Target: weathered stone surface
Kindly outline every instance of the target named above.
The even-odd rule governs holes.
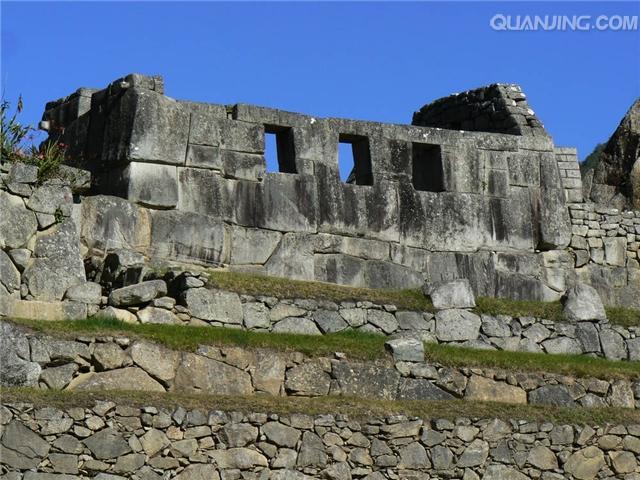
[[[119,346],[114,343],[109,342],[107,343],[96,344],[93,350],[93,356],[100,369],[105,370],[110,370],[120,368],[125,363],[127,356],[123,350]]]
[[[597,291],[591,286],[584,284],[578,284],[567,292],[564,304],[564,314],[566,318],[572,321],[599,320],[606,320],[606,315],[603,304]]]
[[[42,370],[39,380],[45,383],[50,389],[61,390],[69,384],[75,374],[78,370],[78,366],[74,363],[71,363],[61,366],[49,368]]]
[[[227,262],[227,254],[228,246],[225,239],[226,227],[221,220],[213,217],[192,212],[176,210],[153,210],[151,214],[151,238],[154,254],[158,256],[177,260],[181,262],[210,264],[220,262]]]
[[[549,405],[556,406],[561,406],[565,407],[574,405],[575,403],[567,387],[563,385],[546,385],[529,392],[529,402],[533,404]]]
[[[527,462],[540,470],[554,470],[558,468],[558,461],[554,452],[547,447],[540,445],[531,449],[527,457]]]
[[[297,461],[297,467],[318,466],[322,467],[326,465],[328,460],[328,457],[324,450],[324,445],[321,439],[316,434],[309,431],[304,431],[302,438],[302,442],[300,446]]]
[[[275,324],[272,331],[276,333],[291,333],[307,335],[320,335],[322,334],[314,322],[308,318],[288,317]]]
[[[165,309],[149,306],[137,312],[137,316],[140,323],[161,324],[170,325],[181,324],[181,322],[175,314]]]
[[[29,361],[29,343],[21,330],[9,322],[2,321],[0,324],[0,385],[7,386],[35,386],[41,373],[41,368],[38,363]]]
[[[242,303],[243,311],[244,327],[248,329],[268,329],[271,324],[269,317],[270,310],[263,304],[259,302]]]
[[[62,299],[65,292],[72,286],[86,281],[84,266],[80,252],[78,235],[73,221],[68,219],[44,232],[38,233],[35,247],[33,260],[23,273],[22,280],[27,286],[34,299],[49,301]]]
[[[253,376],[253,383],[256,390],[268,393],[275,396],[279,395],[283,387],[285,374],[286,364],[285,360],[279,356],[271,355],[270,352],[257,352],[256,364],[256,370]]]
[[[578,354],[582,353],[582,349],[579,343],[575,339],[567,337],[555,337],[557,338],[548,339],[541,343],[545,351],[550,354]]]
[[[407,400],[447,400],[454,399],[455,397],[441,388],[435,385],[430,381],[426,379],[401,378],[399,384],[397,398]]]
[[[268,460],[261,454],[254,450],[246,448],[233,448],[226,450],[215,450],[210,454],[218,467],[224,469],[242,469],[244,470],[256,467],[264,467],[268,466]]]
[[[399,468],[419,469],[431,468],[431,463],[428,458],[426,451],[420,443],[416,442],[413,442],[401,448],[399,452],[400,457]]]
[[[398,338],[385,342],[385,347],[392,352],[393,357],[396,362],[400,361],[411,362],[420,362],[424,361],[424,345],[422,341],[412,338]]]
[[[68,388],[74,390],[126,390],[149,391],[166,391],[161,385],[141,369],[133,367],[127,367],[119,369],[96,373],[81,374],[72,381]]]
[[[96,458],[102,460],[117,458],[132,451],[131,450],[130,446],[120,433],[114,428],[106,428],[83,440],[83,442]]]
[[[155,455],[170,444],[170,442],[165,433],[157,429],[151,429],[144,434],[140,438],[140,442],[144,451],[147,455],[151,457]]]
[[[625,115],[616,130],[610,138],[599,157],[599,161],[594,170],[593,179],[593,185],[586,193],[594,202],[620,209],[633,208],[640,208],[640,192],[638,170],[640,127],[640,102],[636,100]]]
[[[313,319],[323,333],[334,333],[346,329],[348,325],[338,312],[319,309],[313,313]]]
[[[388,334],[392,333],[398,329],[398,323],[394,316],[390,313],[379,310],[367,310],[367,321],[377,327],[381,329],[384,333]]]
[[[622,360],[627,358],[627,354],[623,337],[619,333],[612,329],[605,329],[601,330],[600,337],[603,353],[607,359],[614,360]]]
[[[204,288],[194,288],[186,291],[183,296],[184,305],[188,308],[193,316],[203,320],[215,321],[232,324],[242,324],[243,316],[243,311],[239,296],[235,293],[218,290],[211,290]]]
[[[177,369],[174,384],[174,390],[195,393],[202,393],[226,395],[247,395],[253,392],[250,375],[241,370],[218,361],[194,354],[185,353]]]
[[[263,434],[272,442],[281,447],[295,448],[300,437],[300,431],[291,427],[289,427],[278,422],[267,422],[261,429]]]
[[[0,288],[4,287],[8,293],[20,289],[20,273],[9,256],[4,251],[0,250]]]
[[[84,283],[80,283],[72,286],[65,292],[65,299],[69,301],[96,305],[100,304],[102,293],[102,288],[100,284],[93,282],[88,282]]]
[[[287,371],[285,383],[285,388],[294,394],[308,396],[319,396],[328,394],[331,381],[329,374],[325,370],[318,362],[309,361],[294,367]]]
[[[601,351],[600,339],[598,331],[593,323],[589,322],[579,322],[576,327],[576,336],[582,348],[583,352],[588,353],[597,352]]]
[[[124,309],[120,309],[110,306],[100,310],[100,316],[107,319],[111,319],[121,321],[125,323],[135,324],[139,322],[136,315]]]
[[[129,353],[133,361],[153,377],[162,381],[167,382],[171,380],[175,377],[178,364],[180,360],[180,355],[177,351],[170,350],[165,347],[150,342],[142,341],[137,341],[129,348]]]
[[[152,280],[116,289],[111,292],[109,296],[109,304],[116,307],[122,307],[139,305],[147,303],[156,298],[161,297],[167,294],[167,288],[166,283],[162,280]]]
[[[226,440],[226,444],[230,447],[243,447],[255,441],[258,435],[258,428],[249,424],[241,423],[226,424],[224,428],[224,433]]]
[[[333,374],[342,394],[367,398],[375,398],[394,399],[395,397],[400,377],[397,370],[380,365],[351,362],[337,362],[333,364]]]
[[[435,308],[440,309],[463,308],[471,308],[475,307],[475,297],[468,279],[459,279],[437,285],[430,291],[430,296]]]
[[[439,340],[444,341],[455,341],[474,340],[478,337],[480,328],[482,323],[479,316],[469,311],[459,309],[441,310],[436,315],[436,335]]]
[[[256,229],[247,229],[239,227],[233,227],[231,237],[231,251],[230,262],[235,265],[250,264],[264,264],[269,258],[278,244],[282,236],[280,232]]]
[[[527,476],[521,473],[513,467],[497,464],[488,465],[482,478],[484,480],[528,480]]]
[[[487,460],[489,453],[489,445],[485,440],[475,439],[467,446],[458,460],[457,465],[459,467],[473,467],[481,465]]]
[[[121,248],[135,250],[144,248],[150,244],[150,221],[148,211],[124,199],[118,197],[102,195],[98,195],[84,198],[82,202],[82,210],[81,214],[82,220],[81,237],[90,249],[94,247],[106,250]]]
[[[493,380],[477,375],[473,375],[469,380],[465,393],[465,399],[480,401],[497,401],[518,404],[527,404],[527,393],[520,387],[509,385],[506,383]]]
[[[597,474],[605,463],[603,452],[595,446],[590,446],[571,454],[564,465],[564,471],[569,474],[573,475],[576,479],[585,480],[590,480],[596,477]]]
[[[3,190],[0,190],[0,209],[3,213],[0,219],[0,248],[22,248],[27,242],[36,232],[38,226],[35,214],[26,208],[24,202],[20,197],[12,195]]]
[[[131,201],[143,206],[162,209],[174,208],[178,203],[178,183],[177,170],[176,166],[154,164],[139,162],[130,162],[125,168],[111,172],[112,181],[120,188],[122,194]]]
[[[176,476],[176,480],[219,480],[220,478],[218,471],[218,467],[216,465],[208,464],[194,464],[190,465],[178,475]]]
[[[27,469],[36,467],[40,462],[42,458],[46,456],[50,449],[49,443],[43,439],[37,434],[25,426],[18,420],[14,420],[5,426],[2,435],[1,448],[0,452],[4,463],[11,467]]]

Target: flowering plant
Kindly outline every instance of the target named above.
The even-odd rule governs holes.
[[[17,118],[23,109],[22,97],[19,97],[15,112],[10,116],[10,103],[4,99],[0,104],[1,116],[0,134],[1,138],[1,162],[22,162],[38,166],[38,175],[40,182],[50,178],[56,174],[60,165],[64,162],[68,146],[61,142],[55,142],[48,140],[37,146],[33,144],[35,129],[29,125],[22,125]]]

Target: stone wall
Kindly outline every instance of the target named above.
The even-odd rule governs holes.
[[[565,247],[569,241],[569,222],[555,149],[548,135],[507,135],[314,117],[244,104],[226,106],[177,101],[163,95],[160,80],[134,75],[118,80],[102,91],[82,90],[47,107],[44,118],[52,136],[72,146],[70,157],[80,159],[94,175],[94,193],[114,194],[146,208],[142,214],[151,224],[151,240],[138,236],[154,254],[168,259],[180,256],[278,276],[369,287],[408,287],[455,271],[437,268],[445,252],[460,252],[475,275],[463,275],[463,264],[454,275],[469,277],[483,274],[478,264],[490,261],[501,277],[500,285],[475,282],[480,293],[548,298],[550,294],[539,269],[525,275],[511,262],[498,262],[488,256],[506,251],[524,256],[520,263],[532,264],[529,258],[538,249]],[[350,183],[340,182],[337,158],[339,141],[352,144],[357,162]],[[264,133],[276,134],[280,148],[280,173],[265,173]],[[83,231],[86,244],[100,243],[101,226],[92,225],[91,218]],[[116,221],[117,212],[101,214],[101,222]],[[83,207],[83,219],[103,206]],[[121,235],[106,239],[126,243]],[[210,247],[200,248],[202,236]],[[82,109],[75,106],[83,98]],[[86,100],[91,92],[90,109]]]
[[[92,407],[34,407],[28,403],[8,404],[0,407],[2,470],[7,480],[34,480],[88,478],[107,480],[138,478],[144,480],[177,479],[309,479],[314,478],[382,480],[386,478],[420,479],[437,478],[454,478],[494,480],[540,478],[544,480],[612,478],[637,480],[640,455],[640,430],[637,425],[577,425],[512,420],[459,418],[454,421],[446,419],[425,419],[400,415],[360,419],[339,415],[320,415],[228,412],[155,406],[152,401],[140,408],[98,399]]]
[[[544,136],[548,135],[528,104],[525,95],[517,84],[494,84],[487,86],[442,98],[424,106],[413,115],[413,124],[430,127],[438,127],[447,129],[505,133],[513,135]]]
[[[333,357],[309,357],[298,352],[281,352],[264,349],[251,350],[230,345],[224,346],[201,345],[195,353],[174,351],[155,343],[123,337],[97,337],[83,334],[74,340],[27,333],[7,322],[1,322],[0,327],[3,336],[2,365],[0,372],[0,385],[35,386],[47,389],[88,390],[135,390],[191,394],[305,396],[345,395],[360,398],[377,398],[389,400],[449,400],[456,399],[570,407],[612,407],[640,408],[640,378],[611,380],[592,377],[575,378],[565,375],[484,368],[450,367],[426,360],[422,342],[410,339],[398,339],[387,342],[393,355],[374,362],[347,358],[345,354],[337,352]]]
[[[557,160],[562,184],[565,191],[565,198],[568,204],[577,203],[581,203],[584,201],[583,192],[583,184],[581,176],[580,167],[577,156],[577,149],[566,147],[556,147],[555,150]]]
[[[634,306],[638,305],[637,295],[640,276],[640,211],[622,211],[612,208],[587,203],[570,205],[570,211],[572,226],[572,238],[570,246],[574,256],[577,277],[581,281],[590,283],[596,287],[603,297],[611,299],[607,303]]]

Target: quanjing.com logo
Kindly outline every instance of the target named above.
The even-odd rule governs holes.
[[[593,30],[600,31],[627,31],[638,30],[638,16],[604,15],[595,16],[587,15],[576,15],[572,16],[562,15],[546,15],[542,16],[536,15],[507,15],[498,13],[490,19],[490,25],[493,30],[500,31],[589,31]]]

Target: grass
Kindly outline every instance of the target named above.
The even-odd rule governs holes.
[[[350,301],[368,301],[378,304],[393,304],[400,310],[433,311],[433,306],[429,299],[425,297],[419,289],[409,289],[403,290],[359,288],[343,286],[329,283],[296,280],[245,273],[214,270],[207,272],[212,285],[218,288],[254,296],[273,296],[279,298],[300,298],[322,300],[337,302]]]
[[[298,413],[313,415],[330,413],[347,415],[353,419],[366,421],[374,417],[386,417],[397,414],[426,419],[487,418],[498,418],[508,422],[513,419],[561,424],[586,424],[597,426],[608,424],[640,424],[640,410],[617,408],[580,409],[525,405],[514,405],[492,402],[471,402],[462,400],[446,401],[389,401],[336,396],[312,398],[253,396],[238,397],[234,396],[189,395],[169,393],[110,391],[90,392],[43,390],[24,388],[1,388],[0,395],[4,404],[25,402],[36,407],[47,406],[61,408],[80,407],[91,408],[97,400],[108,400],[120,405],[136,407],[152,406],[170,409],[179,405],[188,409],[193,409],[272,413],[283,415]]]
[[[610,380],[620,378],[633,378],[640,377],[640,362],[620,361],[612,361],[601,358],[590,357],[585,355],[545,354],[525,352],[498,351],[473,349],[437,344],[427,344],[426,353],[427,360],[454,367],[468,367],[491,368],[510,370],[515,370],[526,373],[533,372],[546,372],[577,377],[593,377]]]
[[[176,350],[195,351],[199,345],[235,345],[250,349],[265,348],[281,351],[296,351],[311,356],[332,356],[334,352],[342,352],[352,359],[371,361],[388,357],[384,344],[388,337],[380,335],[350,330],[322,336],[258,332],[212,327],[195,327],[176,325],[130,324],[112,320],[94,318],[89,320],[52,322],[46,321],[20,320],[16,322],[41,332],[71,337],[80,335],[109,336],[120,335],[151,340]],[[536,353],[481,350],[429,343],[425,347],[427,360],[453,367],[468,367],[493,368],[524,372],[544,372],[581,377],[594,377],[606,379],[640,377],[640,362],[614,361],[582,355],[552,355]]]
[[[432,312],[436,311],[431,302],[419,289],[406,289],[402,290],[358,288],[320,282],[293,280],[283,278],[220,270],[211,270],[207,272],[212,285],[218,288],[254,296],[273,296],[279,298],[304,298],[337,302],[350,301],[368,301],[378,304],[393,304],[400,310],[423,311]],[[513,300],[488,297],[477,297],[475,312],[496,315],[508,315],[514,317],[524,317],[528,316],[560,322],[565,321],[562,304],[558,301],[552,302]],[[627,327],[640,325],[640,310],[617,307],[607,307],[606,312],[611,323]]]
[[[121,322],[117,320],[96,317],[84,320],[70,321],[55,321],[19,320],[15,322],[41,332],[71,337],[87,334],[101,336],[125,335],[134,338],[144,338],[164,345],[172,349],[183,351],[194,351],[201,345],[234,345],[251,349],[266,348],[281,351],[297,351],[313,357],[322,356],[331,356],[336,352],[343,352],[351,358],[366,360],[374,360],[385,356],[384,343],[388,338],[381,335],[351,330],[320,336],[279,333],[255,332],[229,328],[174,325],[132,324]]]

